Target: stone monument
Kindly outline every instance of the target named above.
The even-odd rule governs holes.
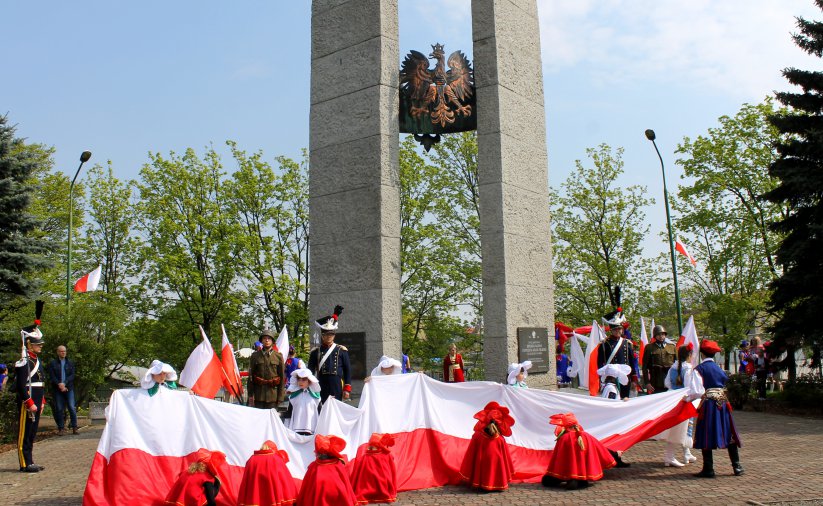
[[[367,364],[375,364],[383,353],[399,359],[401,346],[398,78],[400,61],[397,0],[312,0],[310,155],[310,209],[311,319],[329,314],[336,303],[347,308],[341,318],[341,332],[364,333]],[[518,328],[554,328],[545,123],[537,0],[472,0],[472,18],[476,94],[484,317],[484,356],[486,380],[504,381],[508,363],[518,361]],[[550,372],[530,375],[530,385],[543,388],[555,386],[554,345],[549,345]]]

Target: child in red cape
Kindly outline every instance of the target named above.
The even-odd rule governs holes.
[[[509,414],[509,409],[494,402],[489,402],[483,410],[475,414],[474,418],[478,420],[474,427],[474,432],[460,469],[461,476],[470,486],[488,491],[503,490],[508,489],[514,471],[512,462],[504,436],[511,436],[512,432],[511,427],[516,422]]]
[[[359,504],[382,503],[388,503],[395,502],[397,498],[396,475],[396,468],[394,460],[390,452],[390,447],[395,444],[395,438],[390,434],[373,433],[369,441],[365,453],[356,459],[352,473],[352,483]]]
[[[261,505],[274,506],[289,506],[295,503],[297,496],[297,487],[286,465],[289,461],[288,454],[283,450],[278,450],[276,443],[269,440],[264,443],[260,450],[256,451],[247,461],[239,490],[238,501],[238,506],[257,506]]]
[[[357,506],[357,500],[350,481],[341,452],[346,446],[346,441],[334,435],[326,436],[317,434],[315,438],[315,452],[318,458],[308,466],[299,493],[297,503],[301,506]]]
[[[572,489],[588,487],[590,481],[596,481],[602,478],[604,469],[608,469],[615,466],[616,462],[606,447],[595,438],[584,431],[576,419],[573,413],[555,414],[550,417],[550,423],[557,426],[555,432],[557,438],[554,450],[551,455],[548,467],[542,481],[543,486],[558,486],[562,482],[567,482],[566,489]]]
[[[164,504],[178,506],[216,506],[216,498],[220,489],[220,482],[218,478],[218,470],[222,467],[226,460],[225,454],[218,451],[211,451],[201,448],[197,453],[197,460],[181,473],[167,495]]]

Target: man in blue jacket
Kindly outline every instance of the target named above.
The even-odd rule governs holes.
[[[78,434],[77,417],[75,403],[74,383],[75,377],[75,366],[73,362],[67,358],[67,348],[61,345],[57,347],[57,358],[51,361],[47,369],[51,383],[55,402],[55,411],[54,416],[58,429],[58,435],[64,435],[65,424],[64,415],[65,409],[68,408],[70,415],[70,424],[73,434]]]

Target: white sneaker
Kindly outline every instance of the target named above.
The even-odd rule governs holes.
[[[692,463],[697,461],[697,458],[690,452],[689,448],[685,448],[684,451],[684,463],[687,464]]]
[[[679,462],[676,458],[672,457],[673,458],[664,460],[664,466],[667,467],[684,467],[685,464]]]

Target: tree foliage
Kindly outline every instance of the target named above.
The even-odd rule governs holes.
[[[772,282],[771,306],[780,316],[774,327],[775,345],[787,350],[791,357],[796,346],[811,345],[819,351],[821,341],[819,331],[812,325],[823,303],[823,254],[823,191],[823,82],[823,72],[787,68],[782,73],[789,83],[800,88],[799,92],[777,92],[777,99],[792,110],[776,112],[771,118],[772,124],[786,137],[777,144],[778,158],[772,162],[768,173],[779,181],[778,185],[765,195],[768,201],[786,207],[787,213],[773,224],[774,229],[784,237],[777,250],[777,262],[783,267],[783,275]],[[823,22],[797,18],[799,32],[793,36],[796,44],[807,53],[819,57],[823,56]],[[816,0],[817,6],[823,10],[823,0]],[[790,375],[795,374],[792,366]]]
[[[696,310],[700,329],[718,339],[726,349],[731,349],[767,316],[765,302],[768,296],[768,283],[779,276],[780,270],[775,258],[779,235],[768,226],[770,222],[781,217],[781,206],[762,200],[762,195],[775,187],[775,180],[767,175],[768,166],[778,157],[774,147],[781,137],[778,130],[771,125],[768,118],[774,111],[772,100],[768,99],[757,105],[744,104],[734,117],[723,116],[718,119],[719,126],[708,129],[708,133],[693,140],[686,137],[676,150],[683,156],[677,162],[684,170],[683,178],[693,182],[680,187],[674,207],[678,214],[674,224],[690,251],[698,260],[697,266],[692,266],[680,256],[679,272]]]
[[[649,263],[642,256],[642,242],[650,227],[644,223],[644,208],[655,201],[645,196],[647,192],[646,187],[635,185],[624,187],[618,186],[618,178],[623,173],[622,148],[613,149],[604,143],[596,148],[586,149],[591,165],[587,166],[580,160],[575,161],[576,168],[562,185],[562,193],[552,192],[552,205],[554,252],[553,256],[556,305],[556,319],[576,324],[594,320],[615,306],[614,290],[619,285],[625,295],[623,306],[628,307],[637,301],[641,292],[649,289],[654,277]]]

